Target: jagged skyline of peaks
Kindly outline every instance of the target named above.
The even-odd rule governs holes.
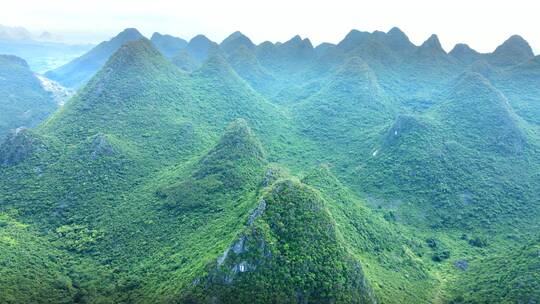
[[[160,0],[149,3],[145,1],[72,1],[62,0],[52,3],[31,0],[23,2],[4,5],[0,15],[3,25],[25,27],[36,34],[45,31],[63,37],[67,42],[80,43],[85,42],[97,43],[107,39],[127,27],[136,27],[148,38],[153,32],[166,33],[189,40],[198,34],[204,34],[213,41],[219,42],[236,30],[243,32],[257,44],[266,40],[284,42],[297,34],[310,39],[314,45],[324,42],[338,43],[352,28],[371,32],[376,30],[387,31],[395,25],[406,33],[414,44],[419,45],[434,33],[438,35],[444,49],[448,52],[458,43],[466,43],[479,52],[490,52],[510,35],[519,34],[529,42],[537,55],[540,49],[540,38],[535,31],[540,26],[540,22],[535,14],[540,8],[540,4],[524,0],[491,3],[459,1],[448,3],[434,3],[418,0],[405,2],[388,0],[372,2],[360,2],[340,0],[330,2],[288,1],[281,0],[265,3],[255,3],[239,0],[222,2],[205,0],[189,3]]]

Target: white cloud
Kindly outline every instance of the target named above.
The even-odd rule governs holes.
[[[540,51],[540,19],[536,16],[540,8],[538,1],[515,0],[511,1],[474,1],[470,0],[436,1],[420,0],[398,1],[383,0],[371,1],[357,1],[335,0],[331,1],[285,0],[261,1],[233,0],[223,1],[199,0],[195,1],[141,0],[53,0],[49,1],[37,0],[0,0],[0,23],[13,26],[20,25],[35,30],[47,30],[57,32],[91,33],[95,40],[110,36],[127,27],[136,27],[148,36],[155,31],[171,34],[186,38],[202,33],[219,42],[233,31],[240,30],[257,42],[265,40],[284,41],[297,34],[309,38],[316,44],[324,41],[339,42],[350,29],[371,30],[387,30],[396,25],[407,33],[414,43],[419,44],[433,33],[437,33],[447,51],[456,43],[463,42],[480,51],[491,51],[512,34],[519,34],[525,37],[536,50]]]

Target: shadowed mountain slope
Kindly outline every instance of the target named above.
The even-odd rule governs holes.
[[[21,127],[34,127],[48,117],[58,107],[51,93],[47,92],[42,86],[41,82],[30,69],[24,60],[15,56],[5,55],[0,55],[0,97],[0,137],[0,141],[4,138],[9,131]]]
[[[167,58],[171,58],[180,53],[181,50],[187,46],[188,42],[183,39],[169,35],[163,35],[157,32],[152,35],[150,40],[155,47]]]

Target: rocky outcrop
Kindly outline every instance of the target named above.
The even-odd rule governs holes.
[[[18,128],[10,133],[0,147],[0,164],[6,166],[13,166],[21,163],[32,156],[35,152],[46,149],[46,147],[42,141],[37,138],[32,132],[25,128]]]
[[[49,79],[39,74],[34,74],[40,82],[43,89],[46,91],[51,93],[55,101],[59,106],[63,106],[68,99],[74,95],[74,91],[65,87],[64,87],[57,82]]]
[[[420,117],[409,115],[399,115],[393,124],[387,131],[383,139],[383,147],[399,144],[405,136],[416,133],[422,132],[427,129],[427,125],[418,118]]]
[[[230,251],[237,255],[239,254],[246,253],[248,250],[247,242],[252,240],[246,235],[242,235],[229,247],[225,251],[222,256],[217,259],[217,267],[222,266],[225,261],[229,255]],[[266,208],[266,201],[263,199],[261,199],[257,207],[251,213],[248,218],[246,227],[248,228],[252,226],[257,218],[259,218],[264,212]],[[241,272],[249,271],[250,268],[255,270],[255,267],[240,267],[238,263],[237,265],[233,265],[232,269],[233,273],[238,273],[235,270],[241,269],[240,273]],[[244,265],[250,265],[244,262],[240,262]],[[264,247],[264,243],[260,245]],[[263,242],[265,240],[260,240]]]
[[[283,180],[274,183],[248,217],[246,227],[218,259],[207,268],[207,275],[194,281],[193,289],[186,291],[183,302],[204,303],[245,303],[250,301],[257,303],[378,303],[376,298],[364,273],[360,262],[348,253],[341,243],[335,222],[326,206],[327,202],[311,187],[293,180]]]
[[[99,134],[94,137],[94,138],[91,143],[91,151],[90,155],[91,159],[95,159],[100,157],[103,156],[110,156],[115,154],[116,153],[115,149],[108,138],[103,134]]]

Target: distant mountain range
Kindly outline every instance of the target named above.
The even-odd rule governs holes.
[[[261,77],[265,79],[276,78],[271,75],[266,75],[270,72],[280,74],[279,65],[287,65],[287,69],[298,62],[298,58],[305,61],[315,60],[316,56],[322,56],[328,53],[358,51],[360,45],[364,48],[372,48],[373,55],[382,54],[395,51],[402,53],[418,53],[421,58],[432,57],[432,60],[451,61],[465,65],[480,61],[486,61],[495,66],[513,65],[524,62],[534,57],[531,47],[524,39],[516,35],[508,39],[491,54],[480,54],[464,44],[457,44],[448,55],[443,49],[436,35],[431,36],[427,41],[420,46],[415,46],[402,31],[397,28],[393,28],[387,33],[377,31],[372,33],[353,30],[337,46],[332,44],[324,43],[314,48],[308,38],[303,40],[298,36],[282,44],[265,42],[257,46],[250,39],[239,32],[235,32],[228,37],[219,45],[202,35],[196,36],[188,42],[183,39],[158,33],[153,34],[151,40],[158,50],[165,56],[172,59],[176,64],[187,70],[192,70],[207,58],[212,52],[221,52],[228,57],[240,56],[234,53],[242,46],[243,52],[242,56],[254,56],[258,63],[263,63],[264,67],[241,67],[243,73],[253,74],[249,77],[251,84],[255,85],[256,77]],[[111,55],[123,42],[144,37],[134,29],[128,29],[109,41],[101,44],[84,57],[48,73],[50,77],[67,86],[77,88],[83,84],[105,63],[104,59]],[[86,75],[77,80],[63,79],[62,73],[66,69],[75,69],[80,70],[80,74]],[[294,51],[299,52],[296,58],[285,59],[288,56],[294,56]],[[395,54],[388,55],[384,60],[391,60]]]
[[[31,34],[28,30],[23,27],[9,27],[1,25],[0,26],[0,40],[13,40],[17,41],[28,40],[32,40],[36,37],[35,36]]]
[[[62,38],[49,32],[44,32],[38,35],[33,34],[23,27],[9,27],[0,25],[0,54],[14,55],[23,58],[28,62],[31,69],[37,72],[43,73],[52,68],[57,67],[81,55],[94,46],[90,44],[78,45],[65,44],[61,42]]]
[[[114,303],[535,303],[540,302],[540,61],[523,38],[514,35],[491,53],[480,53],[461,43],[447,54],[434,34],[418,47],[401,30],[394,28],[387,32],[351,31],[340,43],[313,46],[310,40],[297,36],[283,43],[264,42],[258,45],[238,31],[219,44],[199,34],[189,41],[156,33],[148,40],[135,29],[127,29],[45,76],[78,90],[58,111],[52,99],[22,59],[5,55],[0,83],[9,98],[1,106],[25,114],[43,108],[31,123],[37,127],[6,131],[0,150],[0,246],[0,302],[49,303],[109,302]],[[23,125],[19,119],[5,129]]]

